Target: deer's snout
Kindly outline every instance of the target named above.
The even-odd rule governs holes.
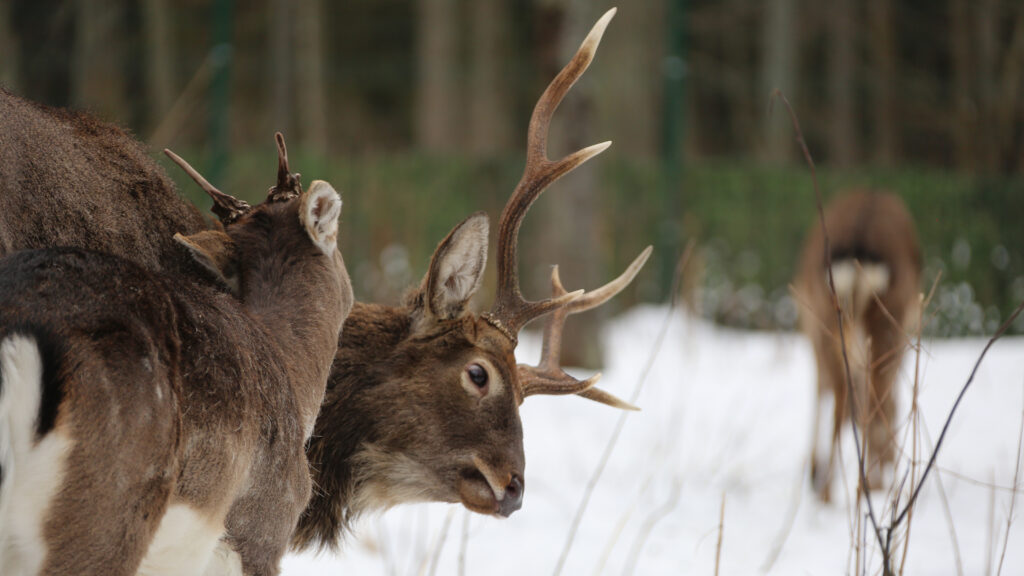
[[[504,517],[508,517],[514,512],[521,509],[524,489],[523,481],[517,473],[512,473],[510,481],[504,490],[504,497],[499,502],[499,514]]]
[[[507,517],[521,508],[524,491],[524,482],[521,472],[510,466],[497,466],[489,464],[479,457],[473,457],[473,463],[479,475],[485,482],[481,488],[487,492],[485,499],[489,501],[488,505],[480,506],[484,502],[468,502],[466,497],[462,502],[472,509],[486,509],[485,513],[496,514]]]

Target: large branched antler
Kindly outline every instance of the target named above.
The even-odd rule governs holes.
[[[556,161],[547,158],[547,138],[550,122],[554,112],[567,92],[582,75],[592,61],[601,38],[615,12],[614,8],[604,14],[594,26],[574,56],[550,84],[535,105],[528,128],[526,165],[521,179],[502,213],[499,225],[498,252],[498,292],[493,308],[482,316],[515,342],[518,331],[531,320],[560,308],[580,295],[580,291],[538,301],[527,301],[520,291],[517,266],[517,244],[519,229],[526,212],[547,186],[610,146],[611,142],[605,142],[582,149]]]
[[[222,192],[211,184],[188,163],[169,149],[164,149],[164,153],[190,176],[213,200],[212,212],[217,215],[223,224],[231,224],[252,208],[247,202],[237,199],[230,195]]]
[[[562,333],[566,320],[569,315],[592,309],[601,305],[625,288],[633,279],[646,262],[653,250],[649,245],[619,277],[599,289],[588,292],[556,310],[548,317],[543,336],[542,352],[540,362],[535,366],[519,364],[518,368],[522,397],[533,395],[561,395],[574,394],[621,409],[634,410],[638,408],[594,386],[600,377],[600,373],[581,381],[565,373],[560,364]],[[551,277],[553,298],[566,294],[555,266]]]

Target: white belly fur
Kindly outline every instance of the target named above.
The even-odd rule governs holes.
[[[47,554],[42,532],[51,501],[62,484],[67,457],[72,440],[56,429],[35,444],[35,431],[41,394],[42,362],[37,345],[33,338],[17,335],[0,341],[0,375],[3,379],[0,391],[0,464],[3,468],[3,478],[0,487],[0,574],[14,576],[37,574]]]
[[[203,573],[210,561],[214,550],[224,531],[222,522],[204,517],[187,505],[174,504],[167,509],[138,571],[138,576],[170,576],[174,575],[189,576]]]
[[[226,544],[222,539],[217,545],[212,558],[207,567],[204,576],[243,576],[242,567],[240,556]]]

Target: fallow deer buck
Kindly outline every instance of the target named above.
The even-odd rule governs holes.
[[[837,318],[829,285],[825,251],[828,246],[836,294],[843,318],[843,332],[854,392],[860,415],[857,425],[864,436],[868,489],[882,489],[887,470],[893,462],[896,448],[893,434],[896,403],[894,385],[908,341],[907,332],[917,319],[921,257],[914,223],[902,200],[895,195],[875,192],[853,192],[839,196],[827,206],[824,214],[827,242],[819,224],[815,224],[807,238],[794,287],[801,304],[801,328],[812,343],[817,366],[817,403],[814,421],[811,470],[813,488],[823,501],[829,501],[835,450],[843,424],[849,417],[847,380]]]
[[[314,182],[308,191],[273,188],[264,203],[251,208],[205,183],[225,228],[174,237],[180,248],[216,278],[219,287],[153,271],[120,257],[76,248],[55,248],[18,252],[0,260],[0,571],[5,575],[98,575],[235,573],[275,575],[296,521],[308,502],[311,484],[304,446],[313,429],[343,323],[353,299],[349,280],[336,243],[341,200],[328,183]],[[209,566],[221,541],[238,553],[239,564]]]
[[[535,106],[528,130],[526,168],[501,215],[498,231],[498,287],[492,310],[479,315],[469,312],[466,305],[480,284],[487,261],[488,218],[479,212],[455,227],[434,251],[427,273],[419,286],[407,295],[402,306],[357,305],[349,317],[321,414],[307,451],[317,488],[293,538],[296,547],[333,546],[352,519],[363,511],[417,501],[459,502],[476,513],[508,516],[520,507],[525,487],[521,424],[517,407],[531,394],[575,394],[622,409],[634,407],[593,386],[599,376],[580,381],[564,373],[558,366],[560,337],[565,315],[597,306],[628,285],[650,255],[650,248],[644,250],[620,277],[593,294],[565,293],[556,277],[556,291],[550,299],[529,302],[521,295],[518,278],[518,231],[528,209],[549,184],[607,148],[610,143],[596,144],[553,162],[546,157],[548,127],[557,105],[590,63],[614,9],[597,22],[573,58],[547,88]],[[514,354],[520,329],[530,321],[550,313],[540,365],[517,365]]]
[[[633,407],[592,386],[597,377],[580,382],[565,376],[558,367],[558,338],[565,315],[598,305],[629,284],[650,253],[646,249],[621,277],[602,289],[575,299],[565,309],[559,306],[573,298],[559,294],[556,300],[524,304],[518,288],[516,242],[519,225],[527,209],[547,185],[608,146],[601,143],[554,162],[546,159],[547,129],[556,106],[592,60],[601,37],[615,11],[609,11],[598,21],[576,54],[540,98],[534,110],[528,134],[528,162],[523,178],[501,216],[498,252],[500,287],[494,310],[478,316],[467,311],[467,303],[478,287],[487,261],[488,219],[476,213],[451,231],[434,253],[426,276],[399,307],[355,302],[345,325],[345,336],[339,342],[324,404],[307,451],[315,484],[314,495],[296,530],[293,543],[297,548],[335,544],[354,517],[366,510],[417,500],[460,502],[469,509],[488,514],[509,514],[522,504],[524,459],[518,404],[530,394],[576,394],[620,408]],[[157,237],[139,233],[139,226],[106,223],[115,234],[101,235],[96,223],[84,218],[59,223],[65,228],[53,229],[57,219],[32,212],[0,212],[0,223],[33,233],[14,236],[6,250],[52,246],[60,243],[101,249],[119,241],[147,247],[125,255],[148,268],[170,269],[175,264],[151,259],[167,257]],[[54,190],[34,183],[57,177],[74,181],[76,169],[102,176],[107,167],[77,164],[67,172],[50,169],[46,161],[22,162],[22,170],[33,169],[34,178],[19,180],[7,173],[0,181],[0,195],[31,194],[55,206],[75,204],[77,191],[71,187]],[[514,356],[518,330],[530,318],[553,309],[541,368],[517,366]],[[142,169],[134,165],[111,166],[113,186],[88,186],[93,202],[112,202],[133,191],[122,182],[134,182],[141,174],[159,174],[159,167],[141,158]],[[160,220],[172,230],[194,230],[195,220],[184,207],[151,203],[149,216]],[[80,141],[75,146],[92,149],[89,158],[98,157],[102,149],[137,145],[121,132],[122,143]],[[159,200],[171,196],[154,177],[147,179]],[[65,125],[61,139],[80,138],[85,131]],[[283,156],[278,179],[296,179]],[[36,123],[66,122],[59,113],[54,118],[38,117]],[[85,182],[101,180],[90,173]],[[5,119],[0,114],[0,139]],[[34,151],[45,158],[45,148]]]

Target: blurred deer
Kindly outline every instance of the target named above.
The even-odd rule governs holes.
[[[181,275],[156,272],[119,257],[78,248],[53,248],[18,252],[0,259],[0,573],[7,575],[60,574],[202,574],[222,540],[239,553],[236,565],[213,568],[217,573],[276,574],[296,522],[307,503],[312,486],[304,447],[314,427],[344,319],[354,298],[336,242],[341,200],[329,184],[317,180],[308,191],[272,188],[265,202],[253,208],[215,189],[175,156],[213,198],[224,229],[173,236],[178,248],[210,276],[212,283],[192,283]]]
[[[547,129],[557,104],[589,65],[614,9],[600,18],[576,54],[539,99],[530,122],[527,168],[500,218],[498,246],[499,288],[494,308],[483,315],[468,311],[468,301],[480,286],[488,249],[488,218],[476,213],[454,228],[437,247],[423,281],[411,290],[400,307],[355,302],[336,352],[327,394],[307,449],[316,490],[294,533],[294,546],[334,545],[353,518],[363,511],[414,501],[458,502],[474,512],[507,516],[521,506],[525,485],[521,425],[517,408],[527,395],[574,394],[627,410],[634,407],[593,386],[597,376],[579,382],[558,369],[559,339],[565,316],[599,305],[629,284],[651,252],[648,247],[618,279],[591,294],[557,294],[551,299],[533,303],[522,299],[518,285],[516,241],[520,223],[530,205],[550,183],[609,146],[604,142],[554,161],[546,159]],[[177,197],[160,168],[144,157],[118,152],[133,161],[113,162],[102,158],[103,150],[139,147],[129,136],[110,126],[78,130],[79,116],[38,107],[0,93],[0,103],[14,115],[30,115],[32,120],[10,125],[11,119],[0,113],[0,155],[18,162],[0,178],[0,203],[13,195],[31,195],[50,208],[37,212],[8,200],[0,214],[0,226],[30,232],[9,235],[0,248],[10,251],[64,244],[118,252],[148,268],[172,270],[201,282],[191,263],[176,263],[177,252],[165,249],[163,239],[127,222],[142,217],[128,208],[102,223],[86,218],[62,218],[61,211],[82,196],[104,207],[125,197],[146,206],[146,215],[168,229],[188,234],[206,228],[200,217]],[[514,355],[519,331],[530,320],[548,313],[544,352],[540,367],[517,366]],[[50,148],[35,146],[26,151],[39,157],[26,159],[19,148],[6,149],[5,130],[25,132],[13,140],[15,146],[51,131],[61,134]],[[216,554],[226,562],[234,562],[237,553],[226,541]],[[64,165],[49,160],[50,149],[75,158]],[[82,181],[80,186],[40,186],[58,179],[68,182]]]
[[[882,489],[886,470],[894,460],[895,394],[894,383],[908,341],[907,330],[917,320],[921,256],[913,221],[903,202],[895,195],[872,192],[851,192],[834,199],[825,209],[825,225],[836,295],[843,317],[843,330],[852,383],[860,413],[859,427],[866,438],[865,444],[869,489]],[[822,500],[829,501],[835,450],[843,423],[849,417],[847,381],[837,319],[826,269],[826,243],[819,223],[814,224],[806,240],[795,285],[796,296],[801,302],[801,329],[811,341],[816,361],[818,382],[811,469],[813,487]]]

